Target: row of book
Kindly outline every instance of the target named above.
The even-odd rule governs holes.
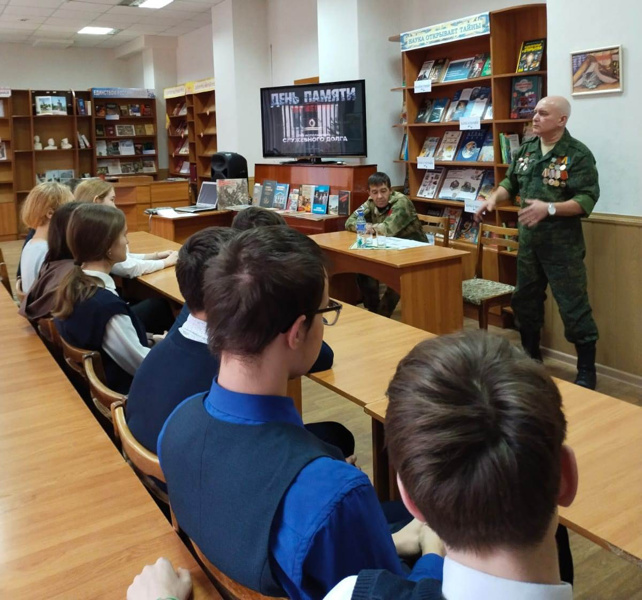
[[[493,130],[480,129],[465,131],[446,131],[443,136],[427,136],[417,157],[432,157],[436,161],[488,162],[494,162]]]
[[[97,175],[117,175],[126,174],[149,173],[156,173],[156,165],[154,159],[127,161],[123,161],[116,159],[109,160],[99,160],[97,163]]]
[[[187,115],[187,106],[186,102],[178,102],[172,111],[171,117],[172,116],[183,116]]]
[[[189,155],[189,142],[188,138],[183,138],[179,142],[174,149],[172,154],[173,156],[180,155]]]
[[[128,104],[107,103],[103,104],[96,104],[96,117],[100,118],[104,118],[108,120],[118,120],[122,117],[149,117],[153,116],[151,104]]]
[[[473,213],[465,212],[461,207],[429,207],[425,214],[432,216],[443,217],[448,217],[449,221],[449,231],[448,235],[450,240],[461,240],[477,244],[479,233],[479,224],[475,222]],[[515,221],[502,222],[502,226],[513,228],[518,226]],[[488,237],[502,237],[497,234],[489,234]]]
[[[463,117],[479,117],[480,120],[492,118],[491,87],[478,86],[473,88],[466,88],[456,91],[452,99],[444,98],[425,98],[422,103],[415,119],[415,123],[433,123],[458,121]]]
[[[170,127],[170,135],[179,136],[185,136],[188,132],[188,126],[187,121],[182,121],[176,125],[172,130]]]
[[[142,124],[121,124],[113,125],[98,123],[95,125],[96,137],[122,137],[145,136],[151,136],[155,134],[154,124],[150,123]]]
[[[493,169],[454,168],[436,167],[435,170],[427,170],[417,193],[417,197],[429,199],[436,199],[465,202],[466,201],[485,200],[495,186],[494,173]]]
[[[136,143],[131,139],[125,139],[112,141],[100,140],[96,140],[96,152],[97,156],[127,156],[136,155],[155,154],[156,150],[153,142]]]
[[[486,53],[480,53],[475,56],[463,59],[451,60],[447,58],[442,58],[435,60],[428,60],[423,63],[417,77],[417,81],[429,80],[435,83],[446,83],[487,76],[491,75],[491,67],[490,54]]]
[[[340,191],[336,194],[330,194],[330,186],[324,185],[309,185],[305,184],[295,188],[286,183],[281,183],[271,180],[265,180],[263,184],[255,183],[253,193],[253,204],[266,208],[270,208],[292,212],[305,212],[317,214],[328,214],[348,216],[350,208],[350,191]]]

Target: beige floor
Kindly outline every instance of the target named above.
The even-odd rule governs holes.
[[[642,569],[616,556],[571,531],[571,542],[575,565],[575,581],[574,600],[642,600]],[[316,383],[304,378],[303,383],[303,410],[306,421],[336,420],[347,426],[355,435],[359,466],[372,477],[372,458],[370,428],[370,419],[360,408]],[[642,390],[615,379],[600,376],[598,388],[601,392],[642,406]],[[14,277],[22,242],[0,242],[0,248],[3,252],[12,278],[12,286],[15,291]],[[574,376],[573,368],[561,362],[547,359],[545,363],[552,374],[560,378],[572,381]],[[508,337],[512,341],[518,342],[518,333],[512,330],[504,330],[491,327],[492,331]],[[466,319],[465,327],[476,328],[476,322]],[[399,308],[392,318],[399,318]]]

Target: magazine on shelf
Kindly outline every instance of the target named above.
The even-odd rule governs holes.
[[[450,130],[445,132],[435,156],[435,161],[453,161],[463,132],[458,130],[454,131]]]
[[[418,157],[433,157],[439,144],[440,138],[439,136],[428,136],[424,141],[422,148],[419,152]]]
[[[457,161],[477,162],[478,158],[486,136],[486,131],[482,129],[478,130],[470,130],[465,132],[458,152],[455,159]]]
[[[417,197],[432,199],[436,198],[445,174],[445,167],[435,167],[435,169],[431,171],[427,170],[424,175],[423,180],[417,193]]]
[[[487,132],[477,161],[486,162],[494,162],[494,148],[493,144],[494,140],[492,129]]]
[[[538,39],[536,40],[524,41],[521,47],[516,70],[519,73],[533,71],[539,71],[541,68],[541,63],[544,51],[546,40],[544,39]]]
[[[445,83],[469,79],[469,74],[474,63],[475,57],[461,59],[450,61],[442,81]]]
[[[442,216],[449,218],[449,239],[454,240],[459,230],[460,225],[463,212],[463,209],[458,207],[450,207],[448,206],[444,208]]]
[[[462,168],[450,168],[446,174],[438,195],[439,199],[461,201],[472,200],[476,199],[485,171],[484,169]]]
[[[510,119],[529,119],[533,117],[535,107],[541,98],[542,88],[542,77],[536,75],[532,76],[522,76],[512,78],[511,106]]]

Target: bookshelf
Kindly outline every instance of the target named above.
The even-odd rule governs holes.
[[[153,90],[117,88],[92,88],[91,93],[93,132],[93,174],[123,177],[137,175],[148,175],[156,179],[158,175],[157,137],[155,96]]]
[[[14,151],[12,119],[12,96],[0,97],[0,225],[0,240],[6,240],[15,239],[17,232],[17,219],[14,196]]]
[[[203,181],[207,181],[211,180],[211,156],[217,152],[217,130],[215,96],[214,88],[194,93],[194,113],[195,135],[196,170],[199,190]]]

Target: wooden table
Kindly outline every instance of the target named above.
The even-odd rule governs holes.
[[[353,273],[361,273],[375,278],[389,286],[402,296],[402,322],[436,334],[447,333],[462,329],[463,324],[462,275],[462,258],[468,252],[437,246],[425,246],[403,250],[349,250],[356,238],[356,234],[345,231],[310,236],[323,249],[330,261],[329,272],[332,279],[330,293],[332,297],[349,301],[355,299],[350,290],[355,288]]]
[[[642,408],[626,402],[556,379],[563,398],[564,411],[568,422],[568,443],[573,449],[577,458],[579,473],[579,486],[576,499],[569,508],[560,508],[560,521],[569,528],[599,545],[642,566],[642,450],[640,441],[642,430]],[[373,428],[382,434],[388,400],[383,398],[366,406],[364,411],[373,418]],[[385,460],[380,455],[380,477],[385,478]],[[384,490],[391,482],[382,481]],[[376,452],[380,453],[384,450],[379,445]],[[376,441],[380,444],[384,440],[380,437]]]
[[[287,225],[298,231],[307,235],[339,231],[344,231],[346,222],[348,218],[347,216],[331,215],[316,215],[311,213],[297,212],[279,212],[285,221]],[[241,211],[232,209],[236,213]]]
[[[17,315],[16,307],[4,291],[0,290],[0,454],[0,587],[5,595],[13,599],[53,598],[60,599],[103,599],[124,598],[126,590],[136,574],[163,555],[175,565],[191,569],[196,599],[221,599],[219,595],[130,468],[115,448],[27,322]]]
[[[195,213],[188,216],[176,218],[169,218],[158,215],[152,215],[150,222],[150,233],[157,236],[182,244],[189,237],[196,232],[211,226],[221,226],[228,227],[230,226],[235,213],[231,211],[223,210],[225,211],[214,211]]]

